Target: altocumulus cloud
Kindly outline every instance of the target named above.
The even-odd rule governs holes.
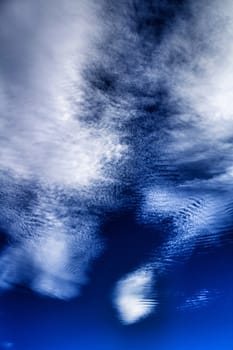
[[[80,285],[87,281],[86,272],[92,259],[100,253],[103,245],[98,237],[98,227],[102,209],[113,205],[113,196],[109,194],[115,180],[114,170],[122,160],[127,148],[122,142],[119,134],[110,120],[93,125],[85,123],[83,118],[89,109],[95,114],[95,107],[87,97],[91,92],[83,76],[83,71],[90,57],[99,56],[94,44],[102,37],[102,30],[99,21],[99,8],[91,0],[84,3],[71,0],[42,2],[23,0],[3,4],[1,11],[0,38],[1,44],[1,82],[0,86],[1,138],[0,178],[1,184],[0,199],[3,210],[1,214],[1,228],[12,243],[1,252],[0,263],[1,268],[0,283],[2,289],[10,288],[16,283],[25,283],[37,292],[59,298],[69,298],[79,294]]]
[[[14,0],[2,3],[0,23],[1,58],[0,108],[1,118],[0,197],[1,211],[0,224],[10,243],[0,254],[0,284],[2,289],[11,288],[14,284],[23,283],[42,294],[65,299],[79,295],[81,285],[87,281],[87,272],[93,259],[104,249],[98,231],[104,210],[116,208],[125,198],[120,197],[122,182],[132,185],[141,222],[161,222],[168,217],[173,224],[167,228],[167,237],[150,262],[146,261],[116,284],[113,302],[123,323],[130,324],[142,319],[156,309],[157,302],[153,298],[153,287],[160,274],[164,274],[177,256],[189,257],[197,243],[214,244],[218,238],[232,223],[232,176],[233,172],[232,143],[232,50],[233,23],[231,2],[187,2],[186,9],[179,17],[179,6],[166,2],[121,1],[121,6],[106,2],[64,0],[40,2],[25,0],[20,2]]]
[[[166,103],[163,107],[165,123],[160,121],[161,138],[158,131],[151,132],[146,145],[146,157],[138,153],[137,157],[145,175],[140,175],[141,207],[138,220],[162,225],[168,238],[155,252],[153,261],[145,262],[144,268],[152,272],[155,281],[171,267],[177,257],[187,259],[197,244],[201,244],[205,247],[215,244],[232,226],[232,194],[233,176],[232,139],[233,133],[232,104],[233,92],[232,77],[233,71],[232,54],[233,21],[232,3],[228,0],[221,2],[187,2],[187,9],[169,25],[156,49],[152,51],[150,65],[144,69],[152,85],[160,81],[166,92]],[[208,293],[204,291],[186,303],[198,305],[207,300]],[[127,299],[128,288],[124,292]],[[168,218],[170,225],[165,223]],[[159,118],[159,104],[157,108]],[[116,289],[120,290],[117,283]]]

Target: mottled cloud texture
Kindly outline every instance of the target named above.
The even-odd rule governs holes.
[[[131,324],[151,314],[159,302],[155,297],[157,280],[170,269],[176,257],[189,257],[197,244],[208,246],[216,243],[232,225],[232,190],[233,160],[232,156],[233,118],[232,106],[233,92],[233,65],[232,60],[233,14],[231,1],[180,2],[172,1],[99,1],[50,0],[38,2],[34,0],[2,1],[0,16],[0,150],[0,201],[1,207],[0,226],[7,242],[0,254],[0,286],[3,291],[20,283],[41,294],[64,299],[78,296],[82,285],[87,282],[91,263],[103,250],[100,229],[106,211],[115,210],[124,203],[137,205],[138,222],[156,224],[169,220],[165,239],[161,246],[156,248],[150,261],[146,261],[118,281],[113,292],[113,303],[123,324]],[[124,193],[133,193],[131,199]]]
[[[147,113],[148,121],[143,123],[150,128],[150,133],[146,133],[144,146],[139,145],[137,159],[144,172],[139,174],[139,185],[142,195],[142,204],[139,219],[144,223],[159,225],[164,229],[167,239],[154,253],[154,258],[140,266],[140,270],[153,271],[154,283],[171,269],[177,258],[188,259],[197,244],[207,248],[220,240],[228,232],[232,225],[232,168],[233,164],[232,153],[233,120],[232,115],[233,82],[232,47],[233,26],[232,3],[227,0],[223,3],[213,2],[189,2],[185,11],[178,15],[165,31],[160,42],[153,48],[150,63],[145,69],[145,73],[154,89],[157,84],[164,89],[160,96],[160,102],[150,95],[148,112],[154,111],[154,117],[159,119],[158,128],[154,127],[157,121],[151,122],[149,113]],[[193,304],[201,306],[205,304],[207,293],[193,298]],[[123,320],[127,323],[127,307],[118,302],[118,311],[125,316]],[[130,323],[141,319],[141,315]],[[192,303],[190,298],[186,306]]]
[[[112,195],[112,187],[117,176],[116,169],[127,149],[112,121],[112,112],[108,120],[108,106],[104,106],[104,102],[99,101],[106,116],[105,120],[99,123],[86,123],[87,115],[91,120],[97,112],[91,97],[92,92],[84,76],[84,69],[95,56],[98,60],[97,43],[101,38],[103,29],[99,22],[98,14],[99,9],[90,1],[84,3],[73,1],[51,1],[41,2],[24,0],[20,2],[14,1],[3,5],[0,24],[1,56],[0,110],[1,116],[1,156],[0,160],[1,172],[0,178],[1,184],[0,198],[1,204],[1,228],[10,238],[11,244],[2,252],[0,262],[1,269],[0,284],[3,289],[11,287],[15,283],[25,283],[38,292],[61,298],[69,298],[79,293],[79,286],[86,281],[86,271],[91,260],[98,255],[103,246],[98,236],[98,225],[103,207],[111,208],[115,200]]]

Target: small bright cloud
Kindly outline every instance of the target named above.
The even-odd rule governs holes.
[[[147,316],[152,313],[156,304],[155,300],[148,297],[152,294],[152,284],[153,276],[152,272],[144,269],[139,269],[120,280],[117,284],[115,292],[114,304],[119,314],[121,321],[126,325],[132,324]]]

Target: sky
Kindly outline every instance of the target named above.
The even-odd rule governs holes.
[[[233,6],[231,1],[119,0],[82,1],[78,0],[1,0],[0,5],[0,301],[0,349],[32,350],[133,349],[183,350],[190,349],[233,350],[233,238],[232,234],[233,190],[233,111],[232,107],[233,89]]]

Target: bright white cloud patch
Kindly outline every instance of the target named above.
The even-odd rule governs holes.
[[[33,0],[12,1],[2,6],[0,17],[1,66],[0,101],[0,147],[1,151],[0,164],[1,171],[0,176],[1,187],[0,192],[1,212],[0,219],[1,227],[11,240],[11,245],[0,254],[0,285],[2,289],[9,288],[18,283],[24,283],[37,292],[51,296],[66,299],[79,294],[80,286],[87,281],[86,273],[93,258],[97,256],[102,248],[97,232],[99,223],[100,207],[111,207],[113,203],[111,191],[111,187],[115,180],[116,170],[126,153],[127,149],[112,121],[115,111],[108,112],[108,106],[102,108],[101,117],[106,116],[103,122],[95,123],[87,123],[84,116],[97,113],[88,79],[85,79],[85,73],[91,66],[90,60],[99,60],[97,45],[102,39],[103,30],[99,14],[99,7],[93,1],[57,0],[39,1]]]
[[[147,316],[152,313],[156,305],[155,301],[152,297],[152,284],[153,278],[152,271],[147,271],[146,269],[142,269],[134,272],[121,279],[117,284],[115,289],[114,300],[114,304],[119,314],[121,321],[125,324],[132,324]]]
[[[3,30],[1,40],[9,40],[4,50],[6,56],[12,55],[24,57],[25,62],[17,61],[17,69],[6,64],[5,75],[1,81],[0,97],[1,101],[1,151],[0,166],[2,170],[10,171],[21,178],[38,180],[50,185],[57,184],[64,186],[90,186],[94,181],[106,181],[105,166],[111,162],[118,161],[122,156],[125,150],[115,130],[108,125],[89,126],[79,122],[85,111],[85,103],[84,82],[82,74],[88,56],[98,55],[93,44],[101,29],[97,14],[91,1],[84,4],[72,0],[55,2],[51,1],[39,5],[34,1],[25,0],[21,3],[14,1],[6,11],[1,26]],[[26,40],[27,46],[18,46],[17,41]],[[29,29],[33,30],[33,39],[29,36],[24,38],[25,32],[29,35]],[[8,70],[16,69],[12,77]],[[38,5],[40,12],[40,19],[37,16]],[[6,30],[6,25],[8,29],[12,22],[12,30]],[[91,22],[91,26],[86,24]]]
[[[209,176],[214,177],[213,186],[218,180],[218,187],[222,183],[233,183],[233,178],[230,170],[233,164],[233,159],[231,150],[232,146],[233,126],[233,110],[232,106],[233,94],[233,64],[232,60],[233,48],[233,9],[231,1],[225,0],[220,3],[219,1],[193,3],[190,7],[191,16],[189,21],[185,18],[178,18],[174,26],[174,30],[167,36],[161,46],[161,62],[164,79],[168,82],[170,96],[178,112],[171,122],[171,142],[167,149],[170,153],[174,164],[181,164],[205,161],[207,166],[213,160],[209,170]],[[176,58],[171,64],[172,57]]]

